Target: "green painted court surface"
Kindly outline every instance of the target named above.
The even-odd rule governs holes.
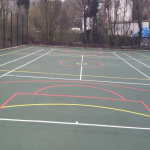
[[[90,49],[55,47],[45,47],[28,46],[4,51],[0,51],[0,134],[0,146],[2,150],[64,150],[142,150],[150,149],[150,52],[134,51],[124,51],[97,49]]]

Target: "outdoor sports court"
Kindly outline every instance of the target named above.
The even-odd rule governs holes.
[[[52,150],[135,150],[145,150],[150,148],[150,52],[134,51],[123,51],[99,49],[77,48],[51,47],[47,47],[25,46],[26,47],[15,48],[10,50],[0,51],[0,134],[0,146],[2,150]]]

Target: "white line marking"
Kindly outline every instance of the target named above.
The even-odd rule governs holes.
[[[83,56],[78,54],[64,54],[52,53],[53,54],[57,55],[70,56],[80,56],[78,57]],[[89,56],[94,57],[92,56],[96,57],[100,58],[98,57],[102,58],[105,57],[103,58],[107,57],[109,58],[110,57],[115,58],[115,56],[104,56],[92,55],[84,55],[85,56],[91,57]]]
[[[125,62],[133,68],[142,74],[149,79],[150,79],[150,77],[145,74],[133,66],[129,63],[119,56],[117,54],[113,53],[115,55],[119,58]]]
[[[16,70],[25,66],[29,64],[42,57],[53,51],[52,49],[51,51],[44,54],[38,57],[31,61],[30,61],[27,63],[23,65],[12,70],[0,76],[0,78],[1,78],[6,75]]]
[[[74,81],[77,81],[90,82],[105,83],[110,83],[115,84],[113,83],[118,84],[122,84],[137,85],[142,85],[146,86],[144,85],[149,86],[150,84],[140,83],[135,83],[121,82],[106,81],[91,80],[86,80],[72,79],[62,78],[58,78],[44,77],[32,76],[28,76],[14,75],[6,75],[6,77],[9,76],[7,77],[11,76],[9,77],[14,76],[15,77],[30,78],[34,78],[43,79],[58,80]]]
[[[14,60],[8,62],[0,65],[0,66],[4,66],[5,65],[16,61],[24,58],[34,54],[39,52],[44,50],[40,50],[38,51],[37,51],[28,55],[24,56]]]
[[[12,119],[0,118],[1,121],[6,121],[19,122],[38,123],[42,123],[53,124],[68,125],[83,126],[98,127],[104,127],[111,128],[124,129],[128,129],[143,130],[150,130],[150,128],[135,127],[123,126],[106,125],[96,124],[92,124],[78,123],[64,122],[50,121],[36,120],[26,120],[16,119]]]
[[[77,50],[69,50],[69,49],[66,51],[71,52],[75,52],[78,53],[76,52],[83,53],[87,51]],[[88,53],[98,53],[100,51],[98,49],[92,52],[88,51],[86,52]],[[66,49],[55,49],[51,48],[54,50],[59,51],[64,51]],[[103,53],[111,53],[111,54],[115,51],[111,52],[107,52],[103,51],[105,52],[101,51]],[[46,50],[51,50],[49,49],[43,49]]]
[[[83,54],[82,56],[81,65],[80,76],[80,80],[82,80],[82,73],[83,61]]]
[[[133,59],[134,60],[135,60],[140,63],[144,65],[149,68],[150,68],[150,66],[149,66],[138,60],[124,53],[124,55],[125,55]]]

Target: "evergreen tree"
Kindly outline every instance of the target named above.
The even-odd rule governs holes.
[[[23,6],[24,6],[25,10],[26,8],[26,12],[28,15],[28,11],[30,6],[30,0],[17,0],[17,5],[18,7]]]
[[[87,7],[87,12],[86,10],[87,17],[96,17],[96,13],[97,15],[99,5],[97,0],[88,0]]]

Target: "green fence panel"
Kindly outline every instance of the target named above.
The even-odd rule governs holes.
[[[18,14],[17,12],[3,9],[3,10],[0,11],[0,49],[16,46],[22,45],[23,44],[27,44],[28,42],[28,16],[24,14]]]

